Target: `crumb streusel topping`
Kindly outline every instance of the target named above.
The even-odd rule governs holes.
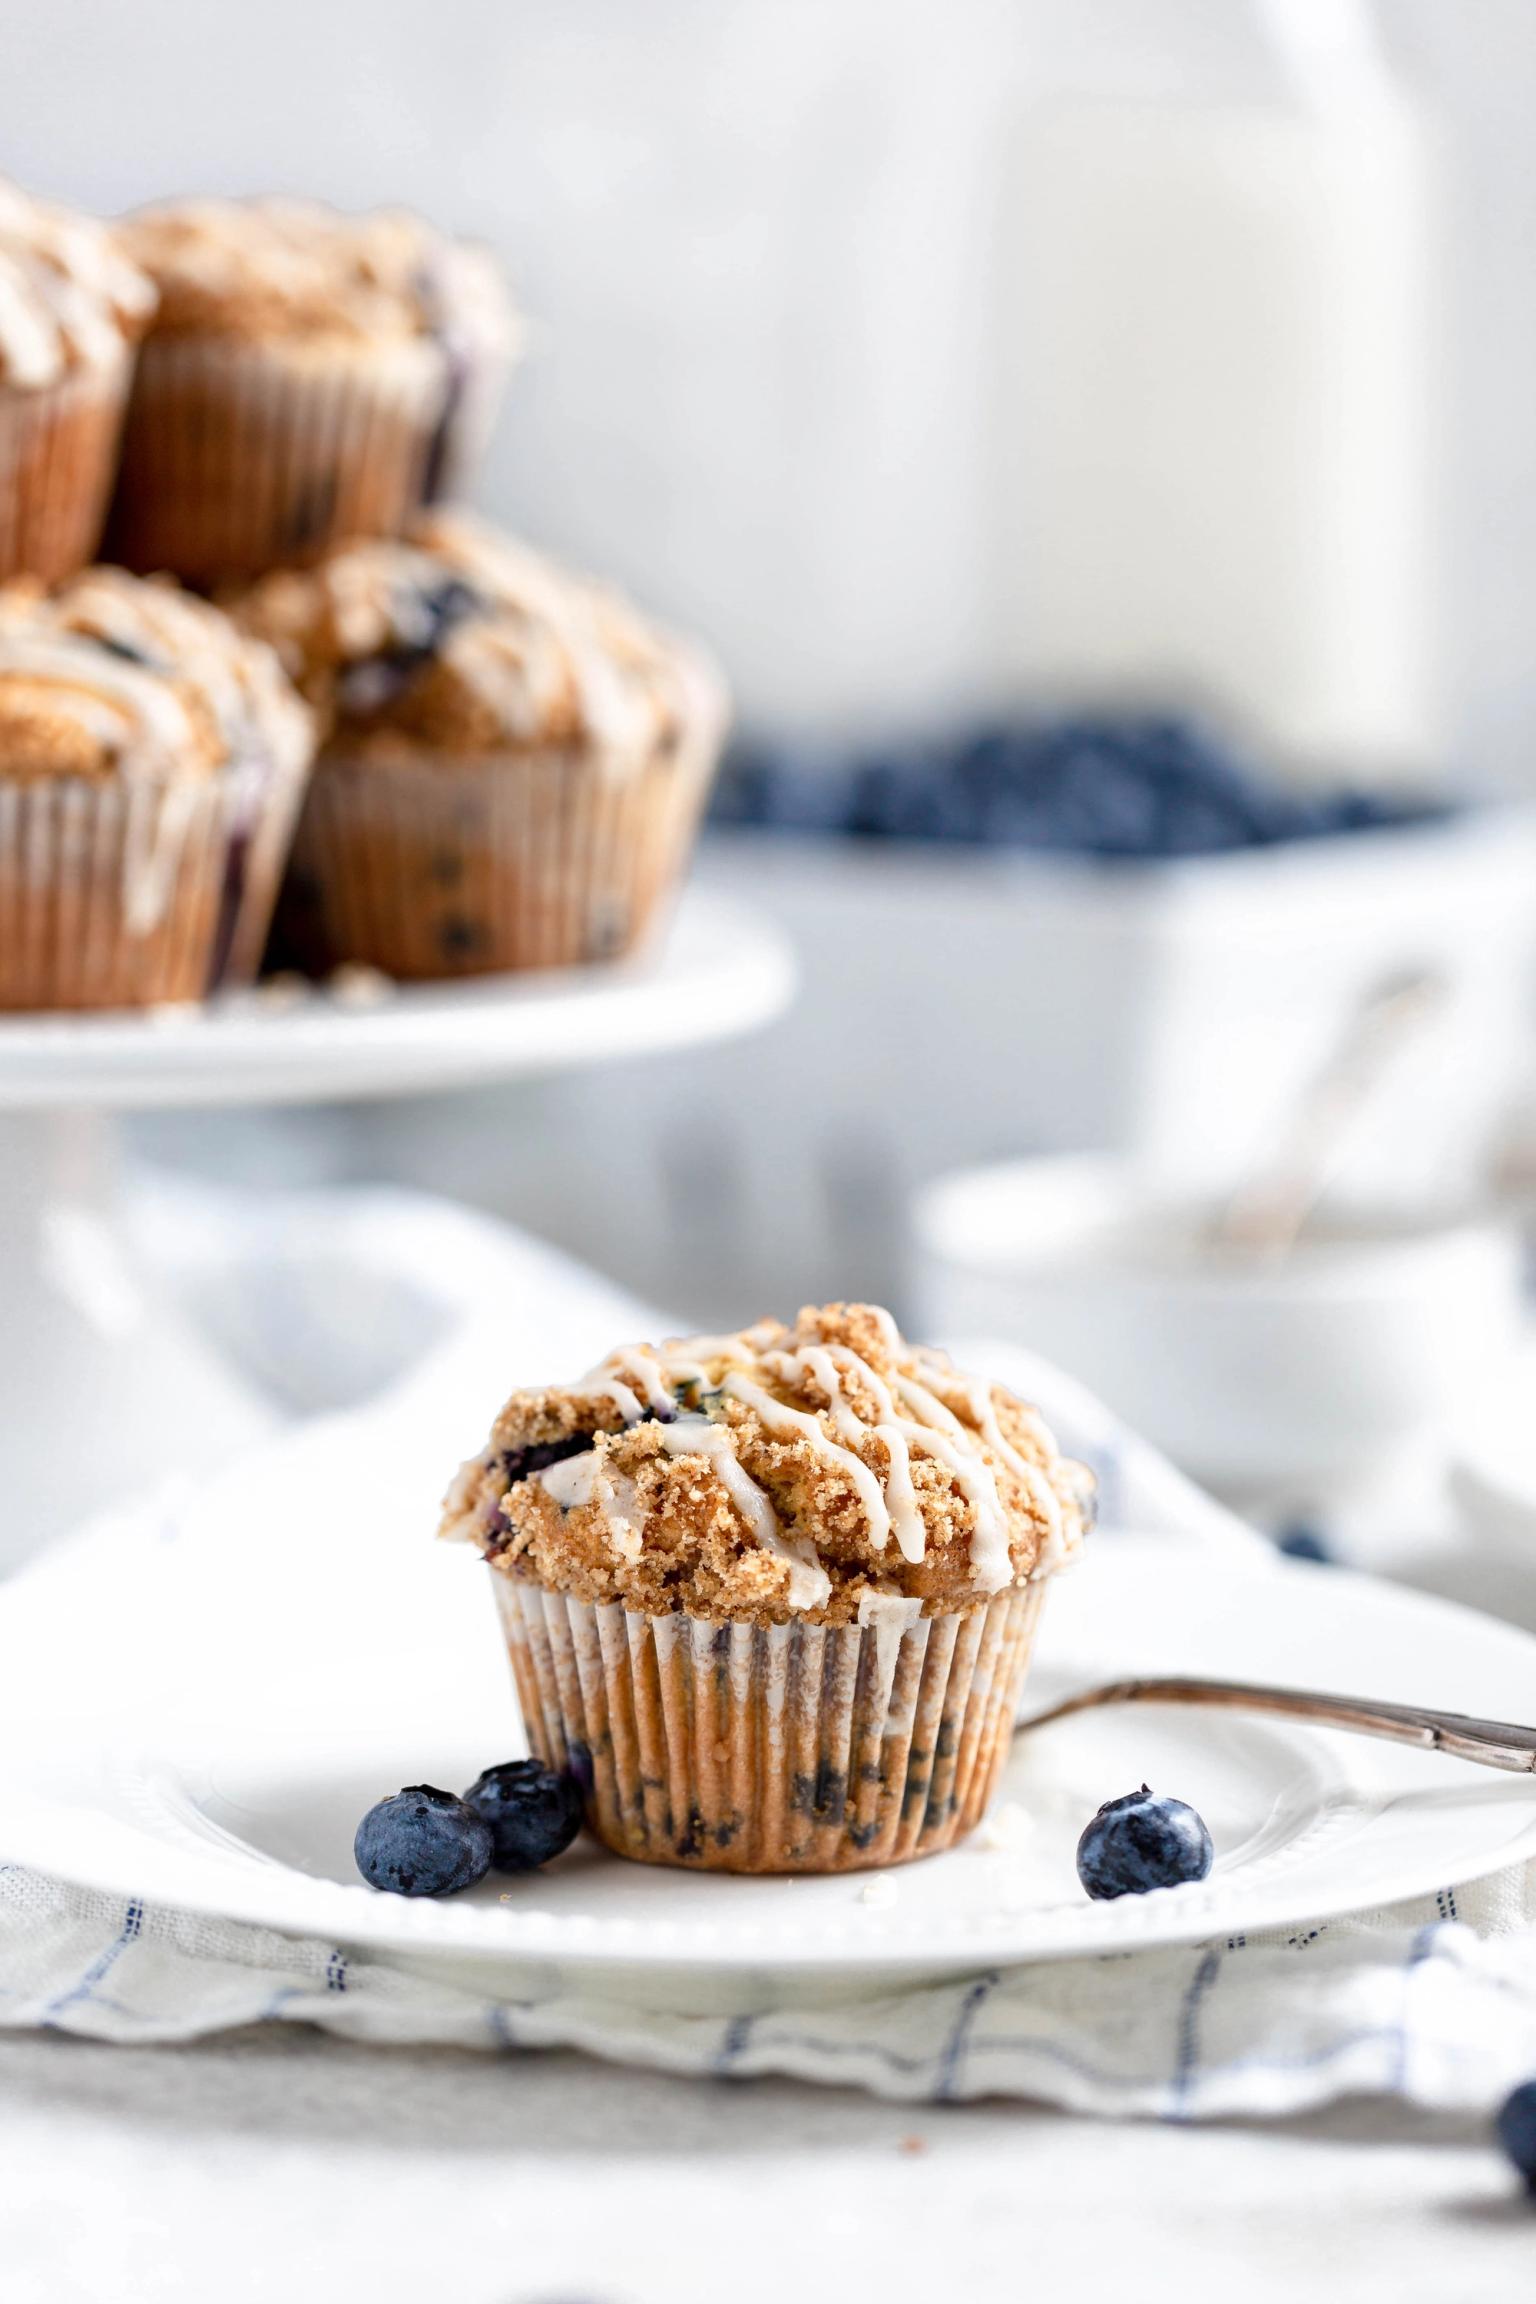
[[[962,1375],[943,1354],[906,1343],[880,1307],[835,1304],[801,1311],[792,1327],[768,1319],[738,1334],[621,1348],[575,1384],[513,1395],[494,1425],[488,1447],[464,1464],[445,1501],[441,1534],[474,1542],[494,1567],[586,1601],[617,1601],[644,1614],[686,1613],[720,1620],[862,1622],[967,1609],[1007,1586],[1050,1575],[1074,1554],[1091,1519],[1093,1482],[1084,1468],[1062,1457],[1037,1413],[1001,1388]]]
[[[701,720],[722,711],[712,674],[693,650],[646,621],[615,592],[560,568],[542,555],[462,514],[432,513],[418,518],[403,540],[362,541],[341,547],[311,569],[278,572],[256,584],[237,609],[247,626],[272,642],[339,747],[352,756],[411,757],[433,750],[458,757],[549,747],[590,748],[614,768],[643,765],[675,749]]]
[[[162,578],[140,579],[114,568],[92,568],[51,591],[27,578],[0,587],[0,776],[9,779],[55,776],[152,779],[219,773],[252,763],[284,771],[301,770],[313,746],[313,722],[270,649],[240,631],[225,614]]]
[[[390,210],[352,216],[319,203],[274,199],[173,201],[138,211],[122,226],[126,245],[160,290],[156,336],[198,334],[248,339],[348,339],[360,342],[429,339],[487,350],[510,351],[515,335],[512,311],[498,267],[489,251],[448,237],[414,215]]]
[[[29,197],[15,186],[0,179],[0,384],[22,390],[40,390],[79,370],[113,368],[149,323],[156,301],[153,283],[126,254],[120,234],[106,224]]]

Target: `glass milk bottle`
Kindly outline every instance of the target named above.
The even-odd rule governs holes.
[[[1434,570],[1437,178],[1432,135],[1375,44],[1370,17],[1347,0],[1268,0],[1245,19],[1268,92],[1152,100],[1024,102],[1014,123],[1002,202],[998,417],[997,681],[1016,697],[1209,705],[1297,775],[1411,778],[1440,764],[1444,721]]]

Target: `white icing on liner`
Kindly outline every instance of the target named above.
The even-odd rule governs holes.
[[[856,1620],[861,1627],[873,1627],[875,1634],[877,1663],[882,1683],[888,1689],[894,1673],[897,1652],[905,1635],[921,1617],[923,1604],[920,1598],[866,1591],[861,1593]]]

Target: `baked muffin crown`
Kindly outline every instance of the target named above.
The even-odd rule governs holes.
[[[402,540],[368,540],[343,546],[311,569],[277,572],[256,585],[237,607],[243,622],[273,644],[341,750],[396,758],[423,749],[463,757],[559,747],[591,749],[615,767],[645,763],[677,746],[702,719],[724,718],[716,676],[695,649],[648,622],[620,596],[461,513],[432,513],[419,516]]]
[[[474,1542],[497,1569],[588,1601],[618,1601],[645,1614],[685,1613],[717,1620],[863,1622],[890,1605],[912,1616],[976,1607],[1003,1588],[1049,1575],[1075,1553],[1091,1515],[1092,1478],[1061,1455],[1037,1414],[1002,1389],[965,1377],[941,1354],[907,1344],[879,1307],[835,1304],[801,1311],[792,1327],[768,1319],[738,1334],[621,1348],[574,1385],[513,1395],[494,1425],[487,1448],[464,1464],[445,1501],[441,1534]]]
[[[157,300],[152,282],[127,254],[120,234],[104,223],[33,198],[0,179],[0,384],[19,390],[41,390],[77,371],[114,367],[149,323]]]
[[[314,745],[313,721],[269,648],[239,630],[222,612],[163,578],[139,579],[117,569],[98,566],[50,591],[26,578],[0,587],[0,777],[71,776],[162,780],[237,771],[248,765],[301,769]]]
[[[403,210],[348,214],[319,203],[260,198],[182,200],[144,208],[124,221],[124,242],[160,291],[156,330],[161,335],[211,335],[259,340],[382,343],[427,339],[484,351],[510,351],[517,336],[513,312],[498,266],[489,251],[451,238]]]

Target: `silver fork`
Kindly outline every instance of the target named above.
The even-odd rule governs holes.
[[[1440,1752],[1505,1772],[1536,1773],[1536,1728],[1441,1710],[1232,1681],[1178,1676],[1126,1678],[1083,1691],[1017,1723],[1016,1735],[1087,1710],[1122,1703],[1180,1704],[1278,1715]]]

